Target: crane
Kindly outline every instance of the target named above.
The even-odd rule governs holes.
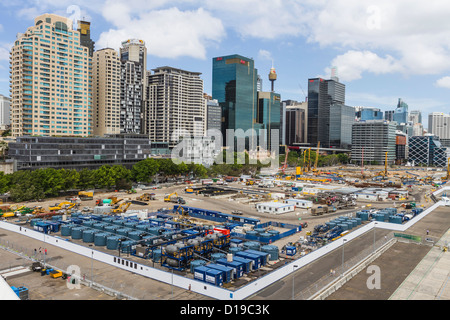
[[[313,171],[317,171],[318,160],[319,154],[320,145],[320,141],[319,140],[316,153],[316,157]]]
[[[287,167],[287,163],[289,151],[289,148],[285,145],[284,144],[285,150],[285,160],[283,165],[280,170],[284,173],[282,174],[284,174]]]
[[[309,152],[308,155],[308,172],[311,171],[311,148],[309,148],[308,151]]]
[[[442,180],[450,181],[450,156],[448,159],[447,172],[447,174],[446,178],[445,178]]]
[[[388,173],[387,169],[388,163],[388,152],[386,152],[385,155],[385,169],[383,174],[384,178],[387,178]]]

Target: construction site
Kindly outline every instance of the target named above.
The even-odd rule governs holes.
[[[108,292],[108,283],[100,283],[84,271],[84,276],[71,273],[64,259],[54,260],[29,248],[52,246],[65,251],[58,256],[80,255],[99,263],[105,263],[115,269],[125,270],[145,279],[152,279],[156,291],[164,284],[172,289],[177,286],[181,296],[186,291],[195,292],[197,299],[248,298],[275,284],[266,282],[269,274],[281,274],[279,282],[295,270],[286,271],[286,266],[304,261],[354,235],[364,235],[377,224],[387,229],[398,230],[425,215],[431,215],[437,204],[449,211],[446,184],[450,178],[450,170],[440,170],[433,168],[388,167],[387,162],[384,166],[357,167],[353,166],[321,168],[314,167],[282,168],[274,174],[262,174],[258,176],[224,177],[177,184],[155,185],[112,192],[78,191],[71,196],[39,202],[12,204],[4,203],[1,209],[2,246],[6,251],[13,243],[35,242],[19,253],[24,261],[22,269],[39,271],[42,280],[48,276],[54,281],[72,279]],[[130,299],[149,299],[144,295],[126,293],[111,287],[111,296]],[[39,291],[38,286],[30,288],[24,282],[22,286],[29,289],[28,299],[39,299],[33,290]],[[244,294],[251,284],[259,290],[250,294]],[[21,279],[18,271],[14,279]]]

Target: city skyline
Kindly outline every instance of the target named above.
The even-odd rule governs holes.
[[[319,77],[331,78],[331,67],[337,67],[337,76],[347,87],[346,102],[349,106],[363,106],[379,108],[383,111],[395,109],[399,98],[406,102],[411,110],[420,110],[426,127],[429,112],[448,112],[448,103],[450,64],[450,51],[441,40],[445,37],[448,23],[442,14],[449,5],[438,1],[439,6],[431,6],[415,1],[398,1],[394,4],[384,1],[370,2],[320,1],[314,4],[310,1],[228,1],[228,6],[211,1],[160,1],[150,4],[141,0],[92,2],[78,1],[77,7],[69,1],[42,0],[2,3],[0,30],[0,93],[9,96],[9,53],[17,33],[24,32],[32,23],[36,16],[46,13],[56,13],[76,20],[84,18],[91,23],[91,36],[95,44],[95,50],[111,47],[118,51],[122,42],[130,38],[144,39],[148,50],[148,70],[167,65],[177,68],[202,73],[205,93],[212,94],[212,57],[236,54],[255,59],[255,66],[263,80],[263,91],[270,91],[269,71],[273,65],[279,75],[274,87],[283,100],[305,101],[309,78]],[[419,21],[424,26],[420,33],[415,25],[406,21]]]

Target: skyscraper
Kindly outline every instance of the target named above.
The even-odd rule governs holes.
[[[314,146],[320,141],[323,146],[329,147],[330,123],[330,108],[336,104],[345,104],[345,85],[335,80],[325,80],[321,78],[317,78],[308,80],[308,143]]]
[[[395,121],[399,124],[406,124],[408,121],[409,113],[408,109],[408,105],[400,98],[398,102],[397,108],[394,110],[393,121]]]
[[[286,105],[285,137],[286,135],[285,141],[286,145],[292,146],[294,144],[301,144],[307,142],[307,125],[308,111],[307,102],[300,103],[296,101],[289,100],[283,101]]]
[[[392,122],[380,120],[369,120],[371,121],[355,122],[352,127],[352,145],[351,152],[352,161],[360,162],[373,162],[379,164],[384,164],[385,160],[386,152],[388,152],[388,161],[390,164],[394,163],[396,156],[396,124]]]
[[[94,53],[93,62],[93,104],[94,108],[93,119],[94,135],[99,136],[120,134],[120,81],[121,63],[117,51],[109,48],[105,48]]]
[[[147,71],[147,50],[143,40],[132,39],[123,42],[120,49],[121,71],[121,95],[120,99],[121,107],[120,117],[121,133],[129,133],[138,134],[142,133],[142,117],[146,88],[145,80]]]
[[[90,33],[90,29],[91,23],[86,21],[78,21],[78,27],[77,29],[80,34],[80,42],[82,46],[90,48],[89,49],[89,55],[92,57],[94,53],[95,42],[91,39]]]
[[[11,99],[0,94],[0,126],[6,126],[10,125],[10,113]]]
[[[433,112],[429,114],[428,123],[428,132],[440,138],[441,139],[450,139],[450,115],[440,112]]]
[[[212,83],[212,98],[217,99],[222,109],[222,116],[223,120],[222,127],[222,132],[224,136],[224,144],[231,145],[227,140],[226,135],[226,129],[232,129],[234,130],[241,129],[245,132],[250,129],[259,130],[262,126],[256,123],[258,98],[257,95],[257,85],[258,73],[253,60],[239,55],[226,56],[213,58]],[[246,147],[249,147],[248,135],[246,141]],[[257,139],[256,135],[249,138]]]
[[[144,133],[149,135],[150,141],[161,142],[167,142],[172,147],[179,142],[171,137],[178,130],[185,130],[190,137],[204,137],[206,124],[206,105],[203,96],[203,81],[200,77],[201,73],[195,72],[191,72],[166,66],[151,70],[155,73],[147,75],[147,102],[146,111],[144,115]]]
[[[89,48],[82,45],[80,41],[80,32],[71,28],[73,24],[70,19],[52,14],[45,14],[35,18],[35,24],[22,34],[18,34],[10,55],[11,117],[11,132],[14,137],[25,135],[58,136],[89,136],[93,134],[92,121],[92,59],[89,55]]]

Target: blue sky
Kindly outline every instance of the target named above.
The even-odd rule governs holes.
[[[202,73],[205,92],[211,94],[212,58],[223,55],[238,54],[252,58],[264,80],[264,89],[269,90],[268,74],[273,62],[278,75],[275,87],[283,99],[304,100],[308,79],[319,76],[330,78],[330,68],[336,66],[340,80],[346,85],[347,105],[379,107],[384,111],[394,109],[399,98],[403,99],[412,110],[421,110],[426,126],[428,113],[433,111],[450,113],[450,1],[444,0],[421,1],[417,0],[280,0],[117,0],[97,1],[93,0],[11,0],[0,2],[0,94],[9,95],[9,50],[17,34],[33,24],[36,16],[45,13],[54,13],[73,18],[85,18],[92,23],[92,37],[96,44],[96,49],[111,47],[118,49],[122,40],[136,38],[145,40],[148,48],[148,69],[166,65]]]

